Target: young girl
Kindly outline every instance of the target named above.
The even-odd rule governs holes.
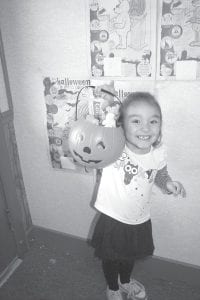
[[[95,228],[92,239],[92,245],[95,249],[95,253],[102,261],[102,266],[108,288],[106,292],[108,300],[122,300],[122,293],[126,293],[128,298],[136,300],[147,299],[145,289],[143,285],[131,277],[132,272],[136,258],[139,258],[153,254],[154,248],[150,215],[150,198],[152,187],[154,183],[166,193],[185,196],[185,191],[183,186],[180,182],[172,181],[167,171],[165,147],[161,144],[162,115],[160,106],[154,97],[149,93],[140,92],[130,93],[121,106],[120,119],[123,127],[126,140],[125,149],[117,161],[103,169],[97,197],[94,207],[101,213]]]

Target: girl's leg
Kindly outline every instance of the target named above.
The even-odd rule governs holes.
[[[119,263],[119,269],[120,281],[122,284],[127,283],[131,282],[130,281],[131,275],[134,265],[134,260],[121,260]]]
[[[139,282],[132,278],[131,279],[131,275],[134,265],[134,260],[130,261],[126,261],[124,260],[119,262],[119,272],[120,278],[119,285],[120,291],[126,293],[128,298],[136,300],[147,300],[147,298],[144,286]]]
[[[115,291],[119,290],[118,280],[119,270],[119,261],[115,260],[103,260],[102,262],[102,266],[105,278],[108,285],[109,289]]]

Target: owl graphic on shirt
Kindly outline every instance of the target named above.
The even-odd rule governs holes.
[[[131,181],[134,176],[138,174],[138,165],[135,165],[129,161],[124,167],[123,169],[124,171],[124,182],[126,185],[130,184]]]

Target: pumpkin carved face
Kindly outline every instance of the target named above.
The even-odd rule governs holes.
[[[125,140],[122,127],[105,127],[96,125],[91,123],[84,119],[80,119],[75,122],[70,131],[69,136],[69,148],[72,155],[75,160],[80,164],[87,167],[94,168],[101,168],[106,166],[116,161],[122,152],[125,144]]]

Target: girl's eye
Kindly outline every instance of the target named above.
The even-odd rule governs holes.
[[[136,124],[140,124],[140,120],[138,119],[134,119],[133,118],[132,123]]]
[[[156,120],[151,120],[150,123],[153,124],[159,124],[159,120],[155,119]]]

